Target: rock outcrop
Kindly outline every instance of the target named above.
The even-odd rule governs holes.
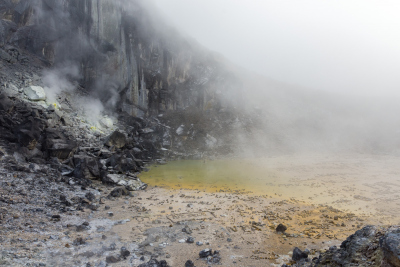
[[[221,104],[217,95],[227,93],[235,95],[240,99],[240,94],[236,94],[240,88],[240,83],[234,80],[231,73],[223,68],[216,55],[183,38],[174,30],[165,26],[163,22],[151,15],[145,7],[145,1],[103,0],[66,0],[40,0],[36,1],[19,0],[15,1],[4,1],[0,9],[3,18],[0,22],[0,47],[6,48],[0,50],[0,57],[8,61],[13,60],[11,46],[33,53],[55,68],[78,68],[81,75],[76,77],[80,85],[89,90],[92,95],[99,97],[106,106],[126,111],[131,115],[156,114],[166,110],[177,110],[193,107],[202,110],[220,108]]]
[[[291,266],[313,267],[326,266],[334,267],[345,266],[372,266],[395,267],[400,266],[400,253],[399,249],[400,241],[400,230],[398,226],[393,226],[388,228],[375,226],[366,226],[343,241],[339,249],[335,246],[329,248],[329,250],[310,260],[304,254],[304,257],[293,257],[293,263]],[[293,255],[298,255],[297,249],[296,247]]]

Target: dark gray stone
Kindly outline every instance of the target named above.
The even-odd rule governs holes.
[[[112,147],[113,146],[117,148],[123,148],[126,144],[126,137],[124,134],[117,131],[114,131],[111,135],[106,138],[105,145]]]
[[[205,258],[212,255],[212,249],[206,248],[208,249],[205,249],[199,252],[199,257],[201,258]]]
[[[297,247],[295,247],[293,251],[292,258],[292,260],[297,262],[298,261],[303,260],[301,259],[306,259],[308,258],[308,254],[307,253],[302,251]]]
[[[120,259],[118,257],[114,256],[107,256],[106,258],[106,262],[109,263],[117,263]]]
[[[382,237],[380,238],[379,243],[379,244],[383,251],[385,260],[394,266],[399,267],[400,265],[400,229],[387,233]]]
[[[279,232],[284,233],[287,229],[287,227],[285,225],[281,224],[279,224],[276,229],[276,232]]]

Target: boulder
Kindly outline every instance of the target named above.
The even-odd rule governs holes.
[[[149,262],[145,263],[139,265],[138,267],[170,267],[170,265],[168,265],[168,263],[164,260],[158,261],[155,259],[151,259]]]
[[[46,128],[45,133],[44,149],[46,152],[48,157],[56,157],[60,159],[67,159],[73,154],[77,147],[76,143],[70,140],[67,140],[63,133],[55,129],[50,128]]]
[[[297,247],[295,247],[293,251],[292,258],[292,260],[297,262],[298,261],[303,260],[301,259],[306,259],[308,258],[308,254],[307,253],[302,251]]]
[[[102,166],[98,159],[89,156],[83,155],[75,155],[73,159],[74,165],[75,166],[74,175],[75,177],[80,178],[93,179],[100,178],[101,174],[100,171]]]
[[[0,59],[10,62],[8,61],[11,61],[12,57],[5,51],[1,49],[0,50]]]
[[[146,189],[148,185],[147,184],[142,182],[138,177],[136,180],[128,180],[126,185],[125,186],[127,190],[131,191],[144,190]]]
[[[276,229],[276,232],[284,233],[287,229],[287,227],[285,225],[281,224],[279,224]]]
[[[76,148],[76,144],[74,142],[60,139],[52,139],[46,141],[47,143],[48,156],[51,157],[56,157],[60,159],[66,159],[70,157],[73,152]]]
[[[31,86],[24,88],[24,92],[30,101],[37,101],[46,100],[46,96],[45,92],[43,88],[39,86]]]
[[[1,110],[8,111],[12,108],[13,104],[12,103],[5,94],[0,94],[0,112]]]
[[[127,188],[122,187],[118,187],[116,188],[115,188],[110,192],[109,197],[119,197],[129,195],[129,191],[127,190],[125,189]]]
[[[42,138],[43,128],[44,130],[45,124],[40,119],[36,119],[32,117],[29,117],[28,119],[24,121],[14,130],[18,141],[21,145],[27,147],[31,150],[35,148],[38,142],[40,142]]]
[[[185,267],[195,267],[194,263],[190,260],[188,260],[187,262],[186,260]]]
[[[113,126],[113,120],[108,117],[104,117],[100,119],[99,122],[102,127],[107,128],[112,128]]]
[[[116,171],[121,172],[134,172],[136,171],[140,168],[140,164],[130,157],[126,157],[128,156],[126,155],[114,154],[116,155],[112,155],[107,161],[105,165],[113,167]]]
[[[109,263],[118,263],[116,262],[120,261],[119,257],[113,256],[107,256],[106,258],[106,262]]]
[[[104,183],[117,184],[124,178],[120,175],[116,174],[108,174],[104,177],[103,181]]]
[[[183,125],[181,125],[177,128],[176,133],[178,136],[183,135],[185,126]]]
[[[19,93],[19,92],[18,88],[14,85],[10,83],[4,90],[5,94],[11,97],[14,97],[18,95]]]
[[[201,251],[200,250],[199,257],[202,258],[207,258],[208,256],[212,256],[212,250],[208,248],[206,249],[205,249]]]
[[[125,146],[127,141],[126,138],[125,134],[121,133],[117,131],[114,131],[111,135],[107,137],[104,144],[110,147],[114,146],[116,148],[121,148]]]
[[[386,261],[394,266],[399,267],[400,267],[400,229],[396,229],[396,230],[387,233],[382,237],[380,238],[379,243],[380,246],[383,251],[384,257]]]

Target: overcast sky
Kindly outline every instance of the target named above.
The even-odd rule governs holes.
[[[400,0],[394,0],[269,0],[153,0],[160,11],[170,22],[182,32],[191,36],[204,46],[220,53],[234,63],[274,79],[311,88],[351,93],[373,94],[395,94],[400,96]]]

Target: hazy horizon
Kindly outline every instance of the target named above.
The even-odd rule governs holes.
[[[400,1],[320,1],[312,0],[302,1],[288,0],[284,1],[260,0],[243,1],[237,0],[167,0],[153,0],[154,4],[169,23],[180,31],[190,36],[206,47],[221,54],[233,63],[274,80],[307,88],[347,94],[357,94],[373,96],[400,96],[400,48],[400,37],[396,32],[400,25]]]

